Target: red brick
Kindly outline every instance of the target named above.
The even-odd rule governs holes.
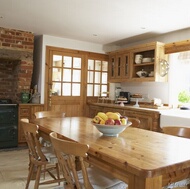
[[[9,47],[11,47],[10,43],[2,43],[2,46]]]

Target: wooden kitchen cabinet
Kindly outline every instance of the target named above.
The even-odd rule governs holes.
[[[129,69],[130,69],[129,62],[129,52],[124,52],[120,53],[114,52],[116,53],[111,53],[109,56],[108,74],[108,78],[109,82],[119,82],[123,80],[124,81],[129,78],[130,74]]]
[[[127,106],[121,107],[113,104],[95,103],[91,104],[88,104],[89,108],[89,115],[86,115],[92,118],[100,111],[103,112],[118,112],[122,115],[124,115],[128,117],[137,118],[141,121],[140,122],[139,128],[153,131],[160,132],[161,132],[160,123],[160,115],[159,111],[149,110],[141,108],[137,109],[136,108],[132,108],[132,106]]]
[[[108,53],[109,57],[109,65],[108,78],[109,82],[123,82],[127,81],[128,82],[132,81],[145,82],[150,82],[148,81],[155,82],[166,82],[167,80],[167,75],[164,76],[164,77],[160,75],[161,70],[160,61],[163,60],[167,60],[167,55],[165,55],[164,50],[164,43],[158,42],[151,42],[153,43],[148,43],[140,45],[135,46],[130,48],[122,49],[118,50],[114,52],[110,52]],[[135,57],[137,54],[141,54],[144,58],[151,58],[151,62],[143,62],[139,64],[135,64]],[[149,74],[152,70],[154,73],[154,76],[140,77],[137,74],[138,71],[142,71],[142,70],[146,71]]]
[[[131,77],[130,77],[132,81],[154,81],[163,82],[167,81],[167,75],[163,77],[160,74],[161,70],[162,72],[160,65],[160,61],[163,60],[167,59],[167,57],[164,53],[164,43],[156,42],[152,42],[154,43],[151,43],[140,45],[131,50],[130,54],[131,60],[130,59],[131,65]],[[146,61],[138,64],[135,63],[135,57],[138,53],[139,54],[143,56],[143,58],[148,58],[152,59],[150,61]],[[137,74],[138,71],[142,71],[142,70],[147,72],[148,74],[152,71],[154,72],[154,76],[139,77]]]
[[[42,111],[44,110],[44,105],[42,104],[19,104],[18,115],[18,143],[21,144],[26,142],[24,134],[22,128],[21,129],[20,119],[25,118],[29,118],[27,119],[31,120],[35,118],[34,115],[35,112]]]
[[[136,110],[125,110],[124,115],[130,117],[136,118],[140,120],[140,123],[139,128],[153,131],[157,131],[159,132],[161,131],[160,126],[160,115],[158,112],[150,111],[138,110],[140,109]]]

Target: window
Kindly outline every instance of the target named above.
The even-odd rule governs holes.
[[[88,56],[88,53],[80,54],[64,52],[54,51],[52,54],[52,64],[50,64],[52,69],[52,73],[50,75],[51,86],[50,91],[50,95],[57,96],[68,96],[66,97],[75,96],[79,96],[82,94],[86,93],[86,96],[91,97],[107,96],[108,86],[108,56],[106,55],[93,54],[93,56]],[[87,83],[87,89],[85,84]],[[84,61],[87,60],[87,62]]]
[[[79,57],[65,56],[57,55],[53,55],[53,59],[52,76],[52,95],[65,96],[80,96],[81,78],[81,58]]]
[[[169,103],[174,105],[174,107],[176,107],[182,102],[179,102],[178,97],[180,93],[183,93],[185,95],[190,95],[190,73],[189,75],[190,69],[190,51],[185,51],[187,52],[183,52],[170,54],[170,62],[169,81],[169,98],[170,102]]]
[[[108,85],[107,81],[108,77],[108,61],[92,59],[88,59],[87,77],[87,96],[92,96],[96,97],[101,96],[107,96],[108,89]]]

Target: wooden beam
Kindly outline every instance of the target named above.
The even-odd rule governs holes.
[[[176,42],[165,44],[165,54],[176,53],[176,52],[189,51],[190,49],[190,40],[187,40],[183,41]]]

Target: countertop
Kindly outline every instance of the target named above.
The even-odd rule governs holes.
[[[159,113],[161,113],[160,120],[160,126],[161,128],[165,126],[179,126],[190,127],[190,110],[173,109],[169,109],[171,110],[163,110]]]
[[[127,104],[123,106],[119,105],[121,104],[106,103],[94,103],[91,102],[87,104],[93,105],[105,107],[110,107],[122,109],[134,109],[138,111],[139,110],[151,111],[156,112],[160,112],[163,110],[161,109],[147,108],[141,107],[141,105],[138,107],[134,107],[136,106],[129,104]]]

